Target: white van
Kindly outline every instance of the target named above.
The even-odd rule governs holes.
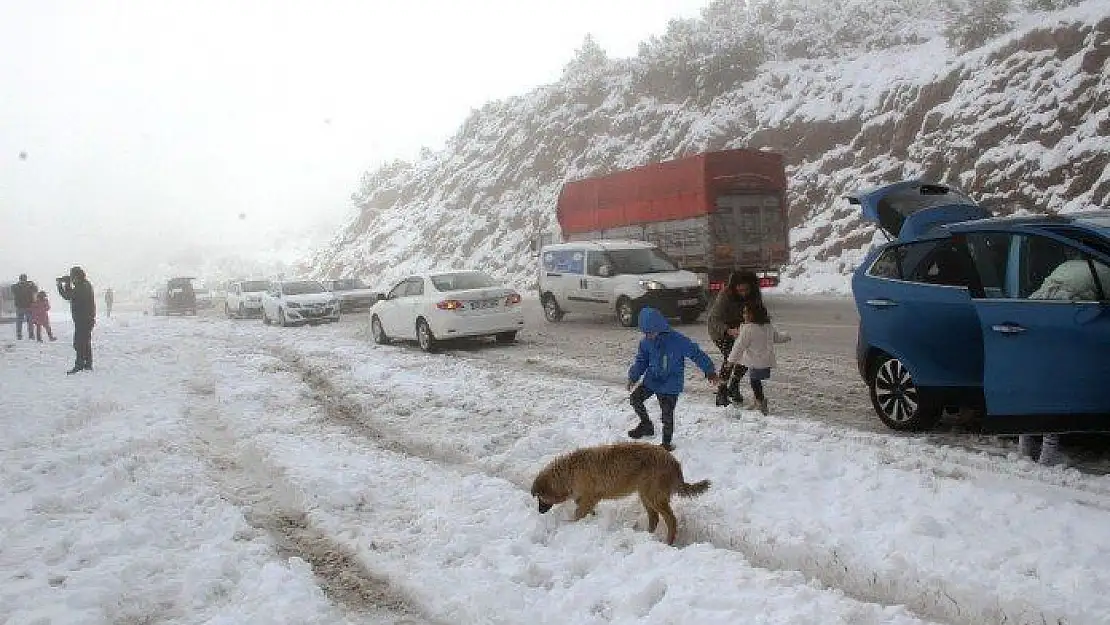
[[[685,323],[694,323],[707,307],[707,296],[696,274],[683,270],[653,243],[630,240],[596,240],[546,245],[540,249],[539,268],[539,291],[546,318],[552,322],[560,321],[566,313],[615,314],[622,325],[629,327],[637,325],[639,311],[646,306],[654,307],[668,317],[678,317]]]

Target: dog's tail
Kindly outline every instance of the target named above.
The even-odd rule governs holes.
[[[683,482],[676,487],[675,492],[677,495],[685,497],[692,497],[700,495],[706,492],[710,486],[710,480],[706,479],[691,484]]]

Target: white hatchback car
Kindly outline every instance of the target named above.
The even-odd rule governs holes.
[[[407,278],[392,288],[386,296],[371,308],[371,329],[375,342],[386,345],[391,339],[416,340],[424,351],[434,351],[438,341],[466,337],[493,336],[501,344],[515,341],[518,331],[525,326],[520,293],[498,283],[485,273],[474,271],[457,271],[417,275]]]
[[[229,283],[224,306],[225,314],[229,317],[243,318],[256,315],[261,315],[263,294],[270,288],[271,284],[268,280],[245,280]]]
[[[315,325],[327,322],[338,322],[340,318],[340,308],[338,299],[321,283],[315,280],[273,282],[262,298],[262,320],[265,325],[275,322],[282,326],[309,324]]]

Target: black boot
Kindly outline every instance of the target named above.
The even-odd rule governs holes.
[[[67,375],[71,375],[79,372],[83,370],[84,370],[84,366],[81,364],[75,364],[73,368],[72,369],[67,371]]]
[[[718,388],[715,398],[715,406],[728,406],[730,402],[726,385],[722,384]]]
[[[655,433],[653,424],[649,421],[645,422],[643,421],[634,428],[628,431],[628,435],[630,438],[637,439],[654,436]]]

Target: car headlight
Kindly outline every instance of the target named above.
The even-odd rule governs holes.
[[[653,280],[640,280],[638,284],[642,288],[646,290],[658,290],[666,288],[664,284],[660,282]]]

